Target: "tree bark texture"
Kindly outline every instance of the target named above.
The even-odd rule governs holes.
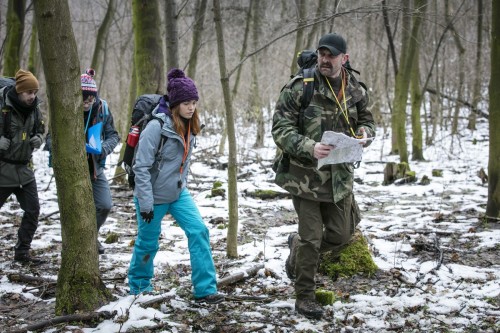
[[[219,0],[213,0],[214,14],[214,18],[217,41],[220,74],[225,106],[227,135],[229,148],[228,165],[228,192],[229,220],[227,236],[227,255],[231,258],[238,258],[237,246],[238,222],[238,201],[237,178],[237,150],[235,130],[234,115],[232,107],[229,80],[226,67],[225,47],[223,31],[220,4]]]
[[[4,61],[4,67],[3,72],[4,76],[14,76],[17,71],[20,67],[21,48],[24,30],[25,10],[25,0],[8,0],[7,19],[7,28]]]
[[[291,75],[295,74],[298,70],[298,66],[296,56],[304,47],[304,26],[306,22],[307,6],[307,0],[295,0],[296,7],[297,25],[296,39],[295,48],[295,52],[293,53],[293,57],[290,69],[290,73]]]
[[[198,0],[196,8],[197,8],[193,29],[192,46],[190,55],[189,59],[188,76],[194,80],[196,76],[196,69],[198,61],[198,52],[202,45],[202,41],[204,26],[205,16],[207,5],[208,0]]]
[[[421,15],[415,15],[411,34],[403,33],[403,46],[401,53],[400,68],[396,77],[395,95],[394,100],[393,127],[394,131],[393,136],[396,135],[396,142],[401,162],[408,162],[408,155],[406,139],[406,110],[411,72],[415,55],[415,51],[417,46],[417,40],[422,19]],[[403,12],[403,30],[406,26],[410,32],[411,20],[409,13],[409,0],[402,0],[404,9]],[[421,4],[426,0],[417,0],[415,4],[415,8],[421,8]]]
[[[487,216],[498,219],[500,216],[500,131],[498,130],[500,127],[500,91],[498,88],[498,83],[500,79],[500,1],[492,0],[492,11],[491,46],[491,76],[489,86],[489,95],[490,99],[489,104],[490,113],[489,124],[489,132],[490,138],[488,171],[489,175],[488,192],[488,198],[486,212]]]
[[[165,11],[166,33],[166,49],[167,57],[166,61],[167,67],[167,72],[172,68],[179,68],[179,51],[178,53],[179,45],[179,41],[177,25],[177,21],[178,17],[177,12],[177,8],[175,0],[165,0]]]
[[[76,43],[73,33],[70,13],[67,0],[36,0],[34,5],[43,66],[47,84],[47,91],[51,113],[52,153],[60,213],[62,242],[61,265],[58,276],[56,296],[56,314],[66,314],[95,309],[107,302],[109,295],[100,277],[98,257],[96,244],[97,232],[94,206],[88,168],[85,157],[84,142],[82,138],[83,129],[82,104],[80,81],[80,69]]]
[[[250,0],[250,4],[247,11],[245,28],[243,37],[243,41],[241,49],[240,54],[239,60],[242,61],[244,56],[245,56],[248,44],[248,37],[250,32],[250,28],[252,23],[252,9],[254,5],[255,0]],[[238,67],[236,74],[236,78],[235,78],[233,86],[232,93],[233,99],[237,94],[239,85],[242,71],[243,69],[243,65]]]
[[[32,29],[30,42],[30,46],[28,64],[28,70],[34,74],[36,76],[38,75],[39,69],[39,62],[38,41],[38,35],[36,27],[36,24],[33,24]]]
[[[472,104],[476,109],[482,98],[481,88],[482,78],[482,71],[481,69],[482,65],[483,43],[482,39],[483,33],[482,34],[483,26],[483,0],[477,0],[477,24],[476,28],[477,38],[476,54],[475,61],[475,75],[473,89]],[[476,123],[477,115],[472,111],[469,116],[469,122],[467,128],[471,130],[476,130]]]
[[[260,90],[258,73],[259,65],[256,57],[252,57],[251,61],[252,69],[252,86],[251,103],[252,117],[255,121],[256,125],[256,138],[253,147],[256,148],[264,146],[264,137],[265,135],[264,118],[262,107],[262,103]],[[261,34],[261,23],[260,19],[263,14],[259,11],[262,7],[259,0],[254,0],[250,2],[252,6],[251,10],[253,14],[252,27],[252,44],[254,49],[257,49],[259,44],[259,37]]]
[[[423,150],[423,138],[421,118],[420,116],[423,98],[423,94],[420,85],[420,72],[419,68],[420,52],[420,44],[421,39],[419,39],[415,47],[415,53],[412,64],[412,69],[410,86],[411,100],[411,115],[412,137],[412,160],[419,161],[424,161]],[[421,7],[415,9],[420,11],[417,15],[423,16],[426,14],[427,0],[423,0],[416,3]]]
[[[133,0],[132,7],[132,14],[133,18],[135,47],[134,52],[134,60],[137,79],[137,96],[147,93],[166,93],[165,81],[166,77],[165,71],[163,51],[160,35],[160,26],[159,7],[158,0]]]
[[[100,65],[103,60],[105,56],[105,42],[109,33],[110,28],[113,21],[113,17],[116,10],[116,0],[109,0],[107,10],[104,18],[98,30],[95,45],[94,51],[90,67],[94,69],[97,74],[102,78],[104,77],[103,73],[99,73]]]

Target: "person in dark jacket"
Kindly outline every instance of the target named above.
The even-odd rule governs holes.
[[[194,298],[196,302],[217,303],[223,301],[224,296],[218,293],[215,268],[210,247],[209,232],[187,187],[187,179],[192,150],[196,141],[195,137],[201,129],[197,107],[198,93],[194,82],[179,69],[171,69],[168,74],[168,90],[169,107],[163,96],[153,113],[154,117],[147,125],[140,136],[134,165],[135,179],[134,199],[138,223],[138,232],[128,274],[130,293],[134,295],[154,290],[151,281],[154,269],[153,262],[159,247],[158,243],[161,230],[162,218],[169,212],[187,235],[192,273],[191,275],[194,292]],[[161,147],[161,136],[166,136],[167,139]]]
[[[97,232],[105,222],[112,207],[112,199],[109,184],[104,172],[106,158],[114,149],[120,141],[119,135],[115,128],[113,118],[106,101],[99,97],[96,83],[94,79],[95,71],[92,69],[87,69],[85,73],[81,75],[81,84],[83,100],[83,116],[86,142],[89,143],[88,132],[91,127],[96,125],[102,122],[101,137],[101,153],[96,153],[87,151],[87,158],[91,180],[94,201],[96,209],[96,214]],[[105,250],[101,243],[97,239],[98,253],[103,254]]]
[[[39,148],[43,142],[45,129],[41,113],[39,109],[39,101],[37,95],[39,88],[39,83],[37,79],[31,72],[20,69],[15,76],[16,83],[12,86],[6,86],[0,90],[0,104],[2,111],[0,119],[0,209],[11,194],[15,194],[21,208],[24,212],[18,232],[18,238],[15,248],[14,260],[23,263],[38,265],[44,262],[44,260],[31,256],[30,251],[32,241],[37,228],[40,209],[36,180],[33,170],[30,166],[33,151]]]

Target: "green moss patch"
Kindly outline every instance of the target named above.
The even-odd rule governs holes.
[[[319,270],[323,274],[327,275],[334,279],[341,277],[350,277],[357,274],[363,274],[370,276],[376,272],[378,268],[373,260],[366,240],[359,230],[355,232],[355,233],[351,242],[342,250],[337,258],[334,258],[330,252],[323,254]]]

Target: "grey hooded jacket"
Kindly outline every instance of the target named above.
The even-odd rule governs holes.
[[[153,112],[153,117],[161,119],[164,123],[152,119],[141,133],[133,167],[135,175],[135,183],[134,195],[138,200],[141,212],[148,212],[153,210],[153,204],[162,204],[174,202],[178,199],[181,192],[187,185],[187,179],[191,155],[196,139],[194,135],[190,136],[189,148],[188,153],[180,173],[184,151],[184,141],[182,137],[174,131],[172,119],[167,115],[163,113],[157,114],[158,106]],[[168,138],[164,143],[163,147],[159,147],[162,134]]]

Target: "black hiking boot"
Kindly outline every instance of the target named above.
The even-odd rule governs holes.
[[[324,313],[324,311],[317,301],[309,299],[297,299],[295,304],[295,308],[297,312],[301,314],[310,319],[321,319]]]
[[[195,298],[195,302],[199,303],[218,304],[224,301],[225,298],[224,295],[223,295],[219,293],[215,293],[213,294],[198,298]]]
[[[18,262],[25,265],[28,265],[37,266],[47,262],[46,261],[42,259],[30,256],[30,254],[28,253],[19,253],[14,255],[14,261]]]
[[[286,260],[285,265],[285,271],[287,276],[290,280],[294,280],[296,278],[295,273],[296,251],[297,245],[300,238],[298,234],[299,233],[291,233],[289,236],[287,241],[289,249],[290,249],[290,253]]]

